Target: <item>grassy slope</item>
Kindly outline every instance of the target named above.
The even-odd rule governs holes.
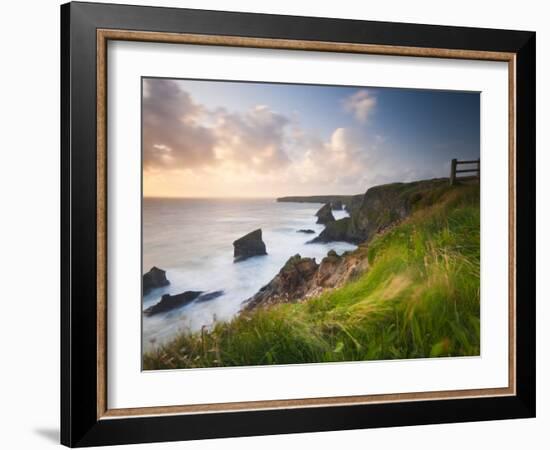
[[[219,323],[209,332],[205,331],[190,335],[183,334],[165,346],[144,356],[144,369],[300,363],[471,355],[478,355],[480,342],[479,299],[479,231],[480,227],[479,204],[479,185],[434,188],[433,194],[417,202],[414,214],[408,219],[356,251],[368,255],[370,268],[364,275],[343,287],[302,303],[279,305],[242,314],[228,323]]]

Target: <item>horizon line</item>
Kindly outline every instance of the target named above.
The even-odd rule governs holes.
[[[159,195],[147,196],[143,195],[141,199],[180,199],[201,200],[214,199],[225,200],[260,199],[274,199],[292,197],[309,197],[332,196],[348,196],[363,195],[361,194],[312,194],[296,195],[291,195],[265,196],[259,196],[255,197],[249,196],[212,196],[208,197],[192,196],[157,196]]]

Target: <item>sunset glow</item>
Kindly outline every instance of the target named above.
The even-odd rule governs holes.
[[[288,195],[351,194],[363,193],[370,186],[392,182],[448,176],[449,161],[453,158],[467,159],[479,156],[479,93],[421,91],[417,90],[181,80],[144,79],[143,118],[143,193],[147,197],[275,197]]]

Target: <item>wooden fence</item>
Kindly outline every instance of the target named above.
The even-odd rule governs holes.
[[[455,185],[458,178],[457,174],[464,173],[475,173],[478,179],[480,176],[480,160],[460,161],[456,159],[452,159],[451,161],[450,178],[450,185]],[[458,168],[459,165],[470,165],[475,163],[476,167],[475,168],[459,169]]]

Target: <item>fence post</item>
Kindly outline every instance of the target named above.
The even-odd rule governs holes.
[[[450,184],[452,187],[455,183],[456,177],[456,173],[457,159],[452,159],[451,162],[450,175],[449,180],[450,178]]]

